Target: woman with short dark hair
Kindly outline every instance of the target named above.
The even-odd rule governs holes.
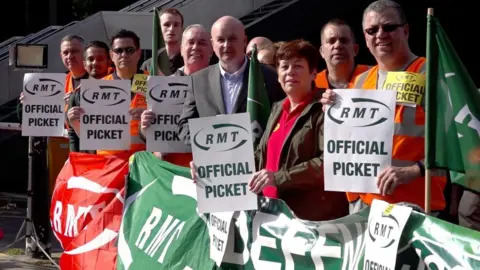
[[[323,91],[315,87],[314,79],[316,75],[319,58],[318,50],[308,42],[303,40],[295,40],[284,44],[276,52],[276,66],[278,74],[278,80],[287,96],[284,100],[274,103],[265,131],[256,151],[255,156],[258,171],[254,175],[249,184],[251,192],[269,194],[274,192],[278,198],[284,200],[298,218],[315,221],[335,219],[348,215],[348,204],[345,193],[324,191],[323,147],[323,130],[324,116],[320,99]]]

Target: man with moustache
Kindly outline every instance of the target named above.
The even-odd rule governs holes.
[[[190,146],[190,133],[188,125],[188,119],[203,117],[213,116],[221,114],[230,114],[246,112],[249,72],[249,60],[245,54],[245,48],[247,41],[244,25],[236,18],[229,16],[224,16],[217,20],[213,25],[211,30],[213,49],[219,60],[218,64],[212,65],[193,74],[192,77],[193,89],[188,92],[183,106],[183,110],[179,120],[178,127],[179,138],[186,144]],[[278,82],[278,77],[275,70],[268,66],[261,64],[261,71],[262,71],[270,103],[283,99],[285,95]]]

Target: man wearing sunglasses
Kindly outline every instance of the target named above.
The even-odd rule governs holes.
[[[338,19],[333,19],[325,24],[320,31],[321,46],[319,51],[328,68],[318,73],[315,79],[316,86],[319,88],[333,89],[338,88],[352,88],[355,80],[356,76],[364,72],[369,69],[369,66],[355,64],[355,58],[358,52],[359,48],[352,30],[350,26],[345,21]]]
[[[381,172],[377,177],[377,184],[380,194],[363,194],[347,193],[350,200],[350,212],[354,213],[371,204],[374,199],[384,200],[390,203],[406,202],[424,206],[425,181],[424,176],[424,126],[425,120],[424,103],[418,106],[408,106],[397,104],[395,112],[395,127],[393,139],[392,160],[392,165]],[[399,4],[390,0],[378,0],[369,5],[363,13],[363,28],[367,46],[377,62],[376,66],[356,77],[354,88],[370,90],[383,89],[388,71],[404,71],[425,74],[426,68],[424,57],[419,57],[412,53],[408,45],[409,29],[405,15]],[[437,214],[444,209],[446,204],[443,193],[446,182],[446,172],[442,170],[432,170],[431,185],[431,211]],[[331,90],[327,90],[322,97],[322,104],[331,104],[336,97]]]
[[[115,70],[110,74],[101,79],[106,80],[128,80],[132,81],[136,73],[144,73],[138,69],[138,63],[141,57],[140,40],[138,36],[133,32],[128,30],[122,29],[117,32],[111,39],[110,57],[115,66]],[[130,122],[131,142],[131,146],[129,150],[122,151],[112,150],[97,150],[96,153],[100,155],[115,155],[123,158],[127,158],[132,154],[136,152],[145,150],[145,142],[139,137],[139,123],[141,114],[146,108],[146,102],[144,97],[138,94],[132,93],[129,113],[133,117]],[[79,118],[83,112],[83,111],[79,106],[77,118]],[[75,129],[78,135],[80,131],[80,126],[76,124]]]

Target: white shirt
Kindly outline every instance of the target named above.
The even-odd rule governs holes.
[[[248,61],[246,56],[243,64],[239,70],[232,74],[229,73],[224,70],[219,63],[219,65],[221,76],[221,85],[226,113],[231,114],[233,110],[234,105],[238,97],[239,92],[243,84],[243,79],[244,73],[246,69],[247,63]]]

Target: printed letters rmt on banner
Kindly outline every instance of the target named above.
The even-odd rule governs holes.
[[[81,117],[80,136],[80,150],[97,150],[101,149],[118,150],[126,150],[130,148],[131,137],[129,124],[130,120],[129,109],[131,99],[130,84],[130,80],[100,80],[90,79],[81,81],[81,106],[85,112]]]
[[[178,120],[181,114],[185,97],[188,91],[191,87],[192,81],[191,77],[187,76],[174,76],[170,77],[160,76],[149,76],[148,79],[147,105],[156,115],[151,127],[147,130],[146,135],[147,140],[146,145],[148,151],[159,151],[163,153],[181,153],[190,152],[190,147],[188,146],[179,139],[177,131]]]
[[[64,132],[64,123],[65,119],[64,106],[64,90],[65,74],[57,73],[28,73],[24,75],[24,84],[23,91],[24,97],[22,119],[22,136],[43,136],[62,137]]]
[[[396,91],[338,90],[334,90],[336,94],[336,103],[327,107],[325,121],[325,139],[324,143],[325,159],[325,190],[340,191],[378,193],[376,185],[376,177],[382,170],[391,164],[393,134],[394,130],[394,121]]]
[[[368,219],[367,235],[366,239],[365,252],[364,269],[383,269],[387,270],[391,269],[395,269],[398,249],[401,236],[405,226],[412,212],[412,208],[404,206],[389,204],[383,201],[375,200],[372,203]]]
[[[195,186],[192,180],[186,177],[190,176],[189,169],[171,164],[160,160],[151,153],[145,151],[135,153],[131,159],[130,171],[127,183],[127,194],[122,223],[118,240],[118,270],[150,269],[209,270],[213,269],[214,264],[209,255],[209,235],[207,225],[207,217],[198,215]]]
[[[193,158],[196,167],[197,195],[200,213],[208,213],[257,209],[257,195],[251,192],[248,187],[248,182],[251,178],[255,170],[250,118],[248,113],[243,113],[194,119],[189,120]]]
[[[285,203],[280,200],[260,198],[261,208],[257,211],[236,211],[231,222],[231,227],[221,267],[216,268],[214,262],[210,257],[209,233],[208,226],[214,226],[217,231],[226,231],[228,223],[208,215],[198,214],[195,186],[190,178],[190,169],[173,165],[158,159],[152,154],[147,152],[139,152],[134,155],[127,184],[128,192],[122,226],[118,240],[118,270],[153,269],[207,270],[216,269],[245,270],[262,269],[342,269],[349,270],[440,269],[480,269],[480,233],[413,211],[410,216],[402,232],[399,232],[404,220],[395,210],[399,206],[395,206],[392,211],[374,211],[369,215],[370,207],[352,215],[332,221],[312,222],[297,219]],[[382,263],[378,260],[382,253],[373,253],[374,261],[365,257],[369,247],[365,247],[367,239],[371,237],[373,242],[381,248],[389,245],[393,236],[396,240],[399,233],[400,241],[391,243],[399,247],[395,259],[395,268],[378,268]],[[218,248],[226,243],[216,240],[213,248]]]
[[[71,153],[67,161],[58,176],[52,198],[50,213],[50,218],[52,226],[52,231],[64,249],[60,262],[62,269],[112,269],[115,264],[117,250],[115,246],[116,239],[120,225],[123,205],[123,192],[125,184],[125,179],[128,173],[128,163],[125,159],[78,153]]]

